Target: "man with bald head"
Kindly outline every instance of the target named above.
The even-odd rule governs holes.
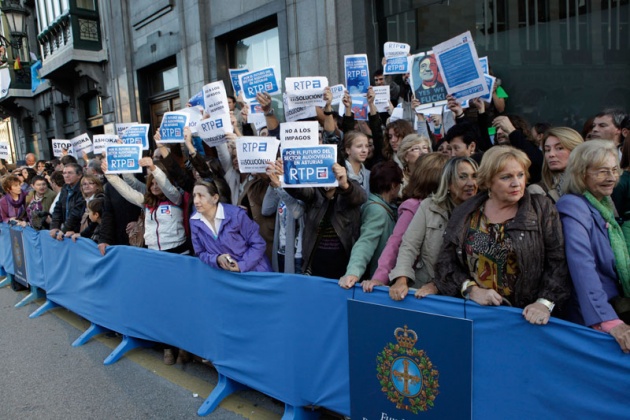
[[[36,156],[32,153],[28,153],[25,157],[25,161],[27,166],[30,168],[35,169],[36,161]]]

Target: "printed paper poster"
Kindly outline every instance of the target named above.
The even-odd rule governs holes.
[[[93,153],[96,155],[100,155],[105,152],[106,147],[109,145],[113,145],[118,144],[119,140],[118,136],[114,135],[110,135],[104,134],[106,135],[94,135],[93,140]]]
[[[149,148],[148,134],[149,130],[149,124],[137,124],[132,126],[131,126],[124,131],[121,137],[123,144],[138,144],[142,145],[142,150],[148,150]]]
[[[188,124],[190,116],[185,112],[166,112],[163,116],[159,131],[160,131],[160,143],[184,143],[184,129]]]
[[[241,137],[236,139],[236,149],[240,173],[265,173],[267,165],[269,161],[275,161],[280,143],[280,141],[273,137],[247,137]]]
[[[283,149],[287,148],[307,146],[317,146],[319,143],[319,123],[316,121],[310,121],[306,122],[289,122],[280,124],[280,132],[281,146]]]
[[[345,55],[345,75],[346,85],[350,95],[367,95],[368,88],[370,85],[370,80],[367,56],[366,54],[359,54],[355,55]]]
[[[435,57],[431,52],[412,55],[409,59],[411,64],[410,81],[414,92],[415,98],[419,100],[422,107],[431,107],[442,104],[439,102],[446,103],[447,92]]]
[[[333,172],[332,167],[336,161],[337,157],[337,146],[333,145],[320,145],[316,146],[292,148],[283,149],[281,156],[283,161],[284,175],[282,182],[283,188],[317,187],[334,187],[338,186],[338,182]]]
[[[488,88],[472,37],[470,31],[467,32],[433,47],[441,75],[442,74],[447,92],[460,100],[471,99],[480,97],[489,93]]]
[[[239,75],[239,80],[243,93],[244,99],[248,102],[255,100],[258,92],[266,92],[272,95],[280,92],[279,85],[277,81],[276,75],[274,67],[268,67],[263,69],[249,72]]]
[[[142,173],[142,168],[139,164],[139,162],[142,157],[142,146],[139,144],[118,144],[106,146],[106,157],[108,169],[107,174],[136,173]]]

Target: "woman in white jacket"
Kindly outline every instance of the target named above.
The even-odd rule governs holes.
[[[145,229],[144,233],[145,245],[150,249],[182,254],[190,254],[190,249],[187,243],[184,224],[183,193],[170,182],[165,171],[149,157],[140,159],[140,166],[148,168],[149,172],[146,182],[146,190],[145,194],[134,189],[116,175],[106,175],[109,183],[128,201],[140,207],[144,210]]]

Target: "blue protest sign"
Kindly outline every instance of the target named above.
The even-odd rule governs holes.
[[[189,99],[188,103],[191,107],[198,106],[203,106],[204,104],[204,97],[203,90],[199,91],[199,92]]]
[[[383,74],[387,75],[396,74],[404,74],[409,72],[408,65],[408,60],[406,56],[402,57],[398,57],[388,58],[385,65],[384,69]]]
[[[140,144],[119,144],[115,145],[108,145],[106,148],[107,172],[108,174],[131,173],[141,173],[142,171],[139,162],[142,157],[142,148]]]
[[[265,92],[272,94],[280,92],[280,91],[273,66],[263,69],[250,72],[239,75],[239,82],[242,89],[245,100],[249,102],[250,101],[255,100],[257,93],[261,92]]]
[[[484,74],[489,75],[489,71],[488,56],[479,58],[479,62]]]
[[[165,143],[184,143],[184,128],[187,126],[190,116],[189,114],[181,112],[166,112],[163,117],[160,127],[160,142]]]
[[[234,93],[234,96],[238,97],[240,93],[242,90],[239,80],[239,75],[244,74],[249,72],[249,70],[245,68],[240,68],[242,69],[229,69],[229,73]]]
[[[467,32],[433,47],[434,52],[448,93],[461,100],[476,98],[485,95],[489,93],[482,68],[470,32]]]
[[[287,188],[294,187],[306,187],[310,186],[321,187],[326,187],[337,186],[338,183],[332,170],[332,166],[336,161],[336,154],[337,150],[336,146],[328,145],[282,149],[282,157],[284,170],[283,187]]]
[[[367,54],[359,54],[355,55],[345,55],[345,77],[347,89],[351,95],[367,95],[367,92],[370,85],[370,81],[367,57]]]
[[[127,128],[123,133],[121,137],[123,144],[137,144],[142,145],[142,150],[149,150],[149,145],[148,138],[149,124],[137,124]]]
[[[351,417],[358,419],[408,419],[412,418],[441,419],[471,419],[472,412],[472,321],[352,300],[348,300],[348,315],[349,333]]]
[[[496,78],[487,74],[484,74],[484,78],[488,88],[489,92],[487,95],[483,95],[479,97],[483,100],[488,103],[492,103],[492,92],[494,91],[494,87],[496,80]]]

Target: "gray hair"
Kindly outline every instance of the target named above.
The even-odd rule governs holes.
[[[578,195],[582,195],[587,189],[585,181],[587,169],[593,166],[597,166],[603,164],[608,156],[613,156],[618,165],[618,152],[613,142],[606,140],[590,140],[579,145],[571,152],[565,173],[565,181],[563,187],[563,194],[569,193]]]

